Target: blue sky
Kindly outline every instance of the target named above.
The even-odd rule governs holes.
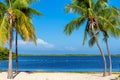
[[[30,6],[42,12],[43,16],[39,17],[37,16],[33,16],[33,24],[35,27],[36,33],[38,40],[37,39],[38,43],[37,46],[35,45],[31,42],[23,42],[20,38],[19,41],[19,53],[25,53],[44,54],[63,54],[67,53],[68,54],[72,53],[75,54],[82,53],[80,54],[87,53],[91,54],[95,53],[98,54],[100,53],[96,45],[91,48],[89,47],[87,41],[86,44],[84,46],[82,45],[83,35],[84,27],[84,23],[79,30],[72,32],[74,33],[70,36],[64,34],[64,29],[65,25],[73,19],[77,17],[78,15],[71,13],[70,14],[66,14],[64,8],[66,4],[71,3],[72,0],[40,0],[40,2],[36,3],[34,3]],[[111,53],[115,54],[116,53],[120,53],[120,39],[118,39],[110,38],[109,40]],[[118,0],[110,0],[109,4],[112,5],[117,5],[115,6],[120,7],[120,1]],[[99,42],[104,51],[105,54],[106,52],[105,45],[103,41],[101,40],[99,40]],[[13,50],[14,52],[14,48],[13,46]]]

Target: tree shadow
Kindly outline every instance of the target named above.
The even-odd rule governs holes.
[[[25,73],[26,73],[30,74],[34,72],[30,71],[25,71]]]
[[[22,72],[19,71],[18,73],[14,72],[13,74],[13,78],[14,78]],[[23,71],[28,74],[30,74],[34,72],[28,71]]]
[[[15,71],[13,74],[13,78],[14,78],[21,72],[16,73]]]

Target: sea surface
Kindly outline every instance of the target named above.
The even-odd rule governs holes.
[[[103,70],[103,61],[101,56],[19,56],[19,71],[45,71],[50,72],[48,71],[57,72],[102,72]],[[118,57],[112,56],[113,70],[114,72],[119,71],[120,71],[120,57]],[[8,61],[6,60],[4,61],[0,61],[0,70],[7,70],[8,66]],[[15,70],[15,60],[13,60],[13,70]],[[108,56],[107,59],[107,68],[109,65]]]

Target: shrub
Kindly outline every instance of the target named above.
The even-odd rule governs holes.
[[[7,60],[9,55],[9,49],[1,47],[0,48],[0,60]],[[15,59],[15,53],[13,51],[13,59]]]

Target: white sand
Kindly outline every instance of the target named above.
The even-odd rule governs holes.
[[[66,73],[54,72],[56,73],[52,72],[54,73],[49,73],[43,72],[33,73],[21,72],[13,79],[11,80],[114,80],[118,75],[119,74],[114,74],[111,76],[102,77],[102,73]],[[7,73],[5,72],[1,72],[0,75],[0,80],[9,80],[5,77],[7,77]]]

